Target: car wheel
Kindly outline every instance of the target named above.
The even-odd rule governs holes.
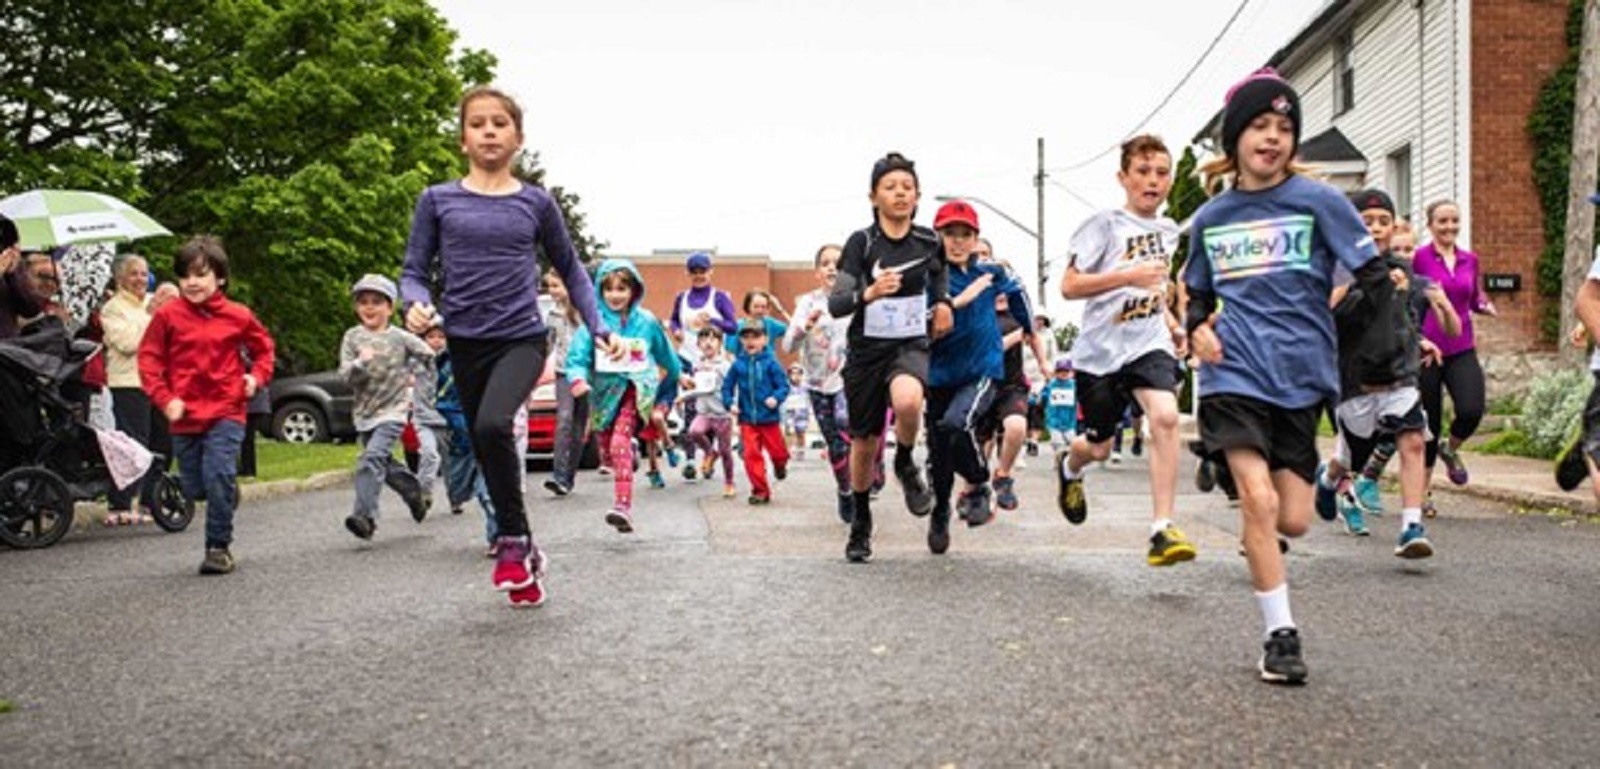
[[[310,443],[327,441],[329,437],[326,419],[315,405],[303,402],[294,402],[280,407],[273,415],[273,433],[278,440],[290,443]]]

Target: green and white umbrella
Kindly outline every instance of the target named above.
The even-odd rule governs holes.
[[[168,230],[147,215],[117,198],[94,192],[63,190],[36,190],[0,200],[0,212],[14,221],[19,231],[21,247],[26,250],[39,250],[80,243],[126,241],[172,234]]]

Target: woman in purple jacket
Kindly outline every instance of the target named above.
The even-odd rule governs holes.
[[[1459,335],[1448,336],[1433,312],[1426,315],[1423,324],[1423,335],[1440,349],[1443,361],[1437,366],[1425,366],[1421,371],[1420,387],[1432,437],[1427,446],[1426,460],[1430,479],[1437,460],[1444,459],[1452,483],[1463,486],[1469,479],[1468,472],[1458,453],[1460,446],[1475,432],[1485,411],[1485,377],[1476,353],[1472,313],[1497,317],[1497,310],[1480,288],[1478,256],[1458,245],[1461,212],[1454,202],[1442,200],[1430,204],[1426,210],[1427,224],[1433,241],[1415,250],[1414,265],[1416,274],[1430,278],[1441,286],[1460,319],[1461,327]],[[1443,392],[1449,392],[1454,408],[1454,415],[1447,440],[1441,444]],[[1433,510],[1431,503],[1424,510],[1431,515]]]

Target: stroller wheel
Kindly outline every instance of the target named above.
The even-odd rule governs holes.
[[[70,530],[74,513],[74,501],[66,484],[59,476],[44,467],[17,467],[0,476],[0,540],[17,549],[32,549],[48,547],[58,541]]]
[[[195,502],[186,497],[177,478],[169,474],[161,474],[156,481],[157,504],[150,510],[155,523],[166,532],[179,532],[185,530],[193,520],[195,512]]]

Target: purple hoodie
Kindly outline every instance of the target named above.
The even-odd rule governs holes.
[[[567,287],[572,306],[595,336],[604,338],[609,332],[598,317],[594,287],[573,248],[559,207],[546,191],[524,183],[518,192],[507,195],[484,195],[468,191],[459,180],[428,187],[418,198],[401,275],[401,294],[404,304],[431,303],[430,276],[436,255],[445,290],[438,303],[447,335],[453,338],[500,340],[525,339],[546,331],[538,306],[540,279],[535,253],[540,246]]]
[[[1413,266],[1415,274],[1432,279],[1442,288],[1461,321],[1461,333],[1454,337],[1449,337],[1433,313],[1426,313],[1422,329],[1424,337],[1436,345],[1446,358],[1475,348],[1472,313],[1482,311],[1488,303],[1481,290],[1478,279],[1479,272],[1478,257],[1473,253],[1458,246],[1455,250],[1456,264],[1453,272],[1446,267],[1434,244],[1430,242],[1418,248],[1415,253]]]

